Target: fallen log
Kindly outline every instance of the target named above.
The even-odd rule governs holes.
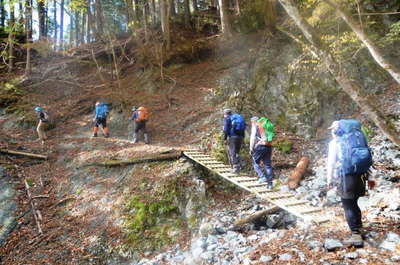
[[[263,210],[257,212],[247,217],[239,219],[234,222],[234,227],[237,228],[245,224],[254,222],[260,219],[266,215],[275,213],[279,211],[281,209],[277,206],[273,206],[273,207]]]
[[[146,156],[144,157],[134,158],[126,160],[110,160],[102,162],[96,162],[83,165],[83,167],[92,166],[114,167],[119,166],[123,166],[136,164],[154,162],[176,160],[182,157],[182,153],[183,152],[179,151],[177,152],[166,154],[158,154]]]
[[[2,153],[12,155],[17,155],[29,157],[34,158],[46,160],[48,159],[48,156],[36,154],[23,152],[10,150],[6,149],[0,149],[0,153]]]
[[[28,197],[30,202],[31,206],[32,213],[34,217],[38,230],[39,234],[43,234],[43,232],[41,228],[40,221],[42,220],[42,216],[39,210],[36,209],[35,204],[33,200],[29,189],[29,185],[25,178],[24,182],[27,194]]]
[[[306,171],[310,161],[308,157],[302,157],[298,163],[292,174],[289,176],[288,181],[288,187],[291,189],[295,189],[298,187],[301,180]]]

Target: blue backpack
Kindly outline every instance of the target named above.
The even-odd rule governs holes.
[[[340,165],[339,172],[339,176],[358,174],[366,173],[373,164],[371,152],[369,148],[365,137],[361,129],[361,125],[359,121],[350,119],[339,120],[339,127],[336,133],[339,137],[338,140],[340,147],[340,152],[339,159]]]
[[[109,112],[109,108],[107,103],[100,103],[96,108],[96,114],[97,118],[106,118]]]
[[[231,120],[231,127],[233,132],[236,133],[240,133],[244,131],[246,127],[245,121],[243,117],[239,114],[234,114],[230,116]]]

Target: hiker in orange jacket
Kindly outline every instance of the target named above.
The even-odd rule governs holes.
[[[133,107],[132,110],[133,112],[131,118],[128,120],[134,120],[134,124],[133,143],[137,143],[139,140],[139,133],[143,131],[144,142],[149,145],[149,138],[148,133],[146,128],[146,124],[148,120],[149,116],[149,114],[146,108],[144,107],[138,107],[140,108]]]

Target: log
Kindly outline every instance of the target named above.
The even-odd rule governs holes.
[[[160,153],[153,155],[149,155],[144,157],[134,158],[126,160],[110,160],[102,162],[96,162],[83,165],[83,167],[90,166],[94,166],[113,167],[131,165],[136,164],[154,162],[176,160],[183,156],[181,151],[171,153],[167,154],[160,154]]]
[[[46,160],[48,159],[48,156],[36,154],[23,152],[16,151],[5,149],[0,149],[0,153],[3,153],[11,155],[15,155],[26,156],[32,158],[34,158]]]
[[[288,179],[288,185],[290,189],[296,189],[299,185],[300,181],[301,181],[303,176],[306,171],[310,161],[308,157],[302,157],[298,163],[296,167]]]
[[[270,214],[278,212],[281,209],[277,206],[276,206],[263,210],[259,211],[247,217],[236,220],[234,224],[234,227],[237,228],[245,224],[257,221],[258,220],[268,214]]]
[[[25,178],[24,182],[27,194],[28,197],[30,202],[31,206],[32,213],[34,217],[38,230],[39,234],[43,234],[43,232],[41,228],[40,221],[38,221],[42,219],[42,217],[40,211],[36,209],[35,205],[30,192],[29,189],[29,185]]]

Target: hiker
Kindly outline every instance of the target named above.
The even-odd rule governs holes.
[[[271,163],[272,149],[272,141],[275,134],[275,129],[273,124],[266,118],[251,117],[251,122],[250,150],[250,154],[252,158],[254,170],[255,170],[259,178],[259,183],[263,183],[267,182],[267,188],[272,190],[273,186],[273,171]],[[263,170],[263,166],[264,167],[265,173]],[[261,164],[263,164],[262,168]]]
[[[243,140],[245,135],[245,131],[246,125],[244,120],[242,116],[236,113],[232,114],[232,109],[225,109],[224,112],[223,129],[225,144],[227,144],[229,152],[228,154],[230,162],[232,168],[232,172],[236,174],[240,172],[241,166],[241,159],[239,154]]]
[[[141,107],[137,108],[134,106],[132,109],[133,112],[131,118],[128,120],[134,120],[134,124],[133,143],[137,143],[139,140],[139,134],[143,131],[143,135],[145,144],[149,144],[149,138],[148,133],[146,128],[146,124],[148,120],[149,116],[149,113],[145,107]]]
[[[47,113],[39,106],[38,106],[34,109],[36,113],[39,120],[37,127],[37,131],[39,139],[40,140],[42,145],[44,145],[45,140],[47,140],[47,136],[45,132],[45,127],[49,119],[49,117]]]
[[[361,215],[361,211],[357,202],[360,197],[365,195],[365,181],[368,179],[369,169],[372,164],[372,157],[365,137],[361,129],[361,124],[356,120],[344,120],[334,121],[329,128],[333,138],[329,144],[329,148],[327,164],[327,181],[328,189],[335,188],[338,194],[341,198],[342,206],[344,210],[346,220],[351,232],[351,237],[343,242],[347,245],[351,245],[357,247],[363,247],[363,239],[361,233],[362,224]]]
[[[109,136],[109,129],[107,126],[107,117],[109,113],[109,107],[107,103],[102,103],[98,101],[97,101],[95,105],[95,116],[93,120],[94,124],[93,131],[93,137],[97,137],[98,135],[99,126],[102,125],[103,134],[107,139]]]

